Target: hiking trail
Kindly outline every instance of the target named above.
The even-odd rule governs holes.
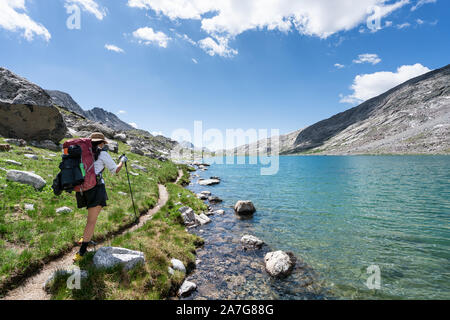
[[[42,288],[48,278],[58,269],[65,269],[73,265],[73,258],[79,247],[75,247],[71,251],[60,258],[45,264],[39,272],[25,280],[20,286],[8,292],[2,300],[50,300],[51,296]],[[97,248],[109,241],[118,236],[135,231],[140,228],[158,212],[167,202],[169,198],[169,195],[165,186],[159,183],[159,198],[155,207],[139,217],[139,221],[135,224],[114,236],[97,243]],[[176,183],[183,177],[183,171],[179,169],[177,178]]]

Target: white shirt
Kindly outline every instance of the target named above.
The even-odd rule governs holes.
[[[99,156],[97,161],[94,162],[95,174],[97,175],[101,173],[105,168],[109,169],[109,170],[112,174],[116,174],[117,166],[113,159],[111,157],[107,152],[103,151],[102,151]],[[104,180],[102,178],[101,183],[105,184],[104,183]]]

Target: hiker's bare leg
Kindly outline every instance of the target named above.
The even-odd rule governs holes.
[[[88,209],[88,213],[87,224],[84,233],[84,237],[83,235],[84,242],[90,242],[94,233],[95,227],[97,220],[98,216],[103,208],[100,206],[96,206],[98,207],[90,208]]]

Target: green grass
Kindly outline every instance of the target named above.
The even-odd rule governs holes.
[[[19,277],[54,257],[66,252],[75,246],[76,241],[81,237],[86,223],[87,209],[76,209],[75,194],[63,193],[60,197],[54,195],[51,188],[52,181],[59,171],[58,166],[61,160],[59,153],[35,148],[30,152],[23,148],[12,146],[12,152],[0,152],[0,167],[25,171],[33,171],[47,181],[47,185],[39,192],[32,187],[13,182],[6,181],[6,172],[0,169],[0,290],[16,276]],[[129,156],[129,170],[138,173],[139,177],[130,175],[136,205],[141,213],[153,207],[157,203],[158,195],[158,183],[166,183],[176,180],[178,167],[173,162],[162,162],[130,153],[127,145],[119,143],[120,154],[125,153]],[[104,174],[109,201],[108,206],[100,214],[95,233],[94,240],[102,239],[107,236],[134,222],[134,216],[125,169],[115,177],[108,172]],[[74,212],[67,214],[56,214],[55,209],[64,206],[72,208]],[[134,160],[148,169],[148,174],[130,167]],[[33,153],[41,157],[38,161],[25,158],[25,153]],[[4,160],[9,159],[21,162],[24,166],[7,165]],[[34,204],[35,210],[27,213],[24,209],[25,204]],[[49,153],[59,154],[57,157],[50,157]],[[119,195],[118,192],[126,192],[128,196]],[[111,154],[113,158],[117,159],[118,155]],[[4,139],[0,138],[0,143],[4,143]],[[50,159],[44,161],[43,156]]]
[[[95,299],[108,300],[147,300],[164,299],[175,295],[184,279],[184,274],[178,271],[173,275],[169,275],[170,258],[180,259],[187,267],[188,271],[195,267],[195,249],[203,244],[203,240],[197,236],[188,233],[180,222],[178,209],[181,205],[174,204],[181,201],[183,205],[188,205],[197,210],[205,210],[206,206],[194,194],[178,185],[168,183],[167,187],[170,195],[168,203],[150,220],[139,230],[118,237],[111,241],[110,245],[117,246],[144,252],[147,264],[139,266],[128,272],[119,267],[108,270],[97,270],[93,265],[93,253],[89,253],[85,259],[80,263],[80,269],[88,271],[88,278],[81,281],[81,290],[68,290],[66,283],[68,276],[59,276],[51,283],[49,291],[55,300],[91,300]]]

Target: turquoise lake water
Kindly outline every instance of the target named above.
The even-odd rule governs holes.
[[[213,164],[208,171],[200,173],[202,177],[221,176],[222,183],[208,189],[224,200],[223,207],[232,207],[237,200],[252,200],[258,210],[253,219],[245,222],[254,234],[262,239],[272,248],[291,251],[315,269],[333,297],[347,299],[450,299],[450,156],[311,156],[280,157],[280,168],[278,174],[271,176],[260,176],[260,166],[248,164],[242,165],[223,165]],[[367,267],[377,264],[381,273],[381,289],[367,289]]]

